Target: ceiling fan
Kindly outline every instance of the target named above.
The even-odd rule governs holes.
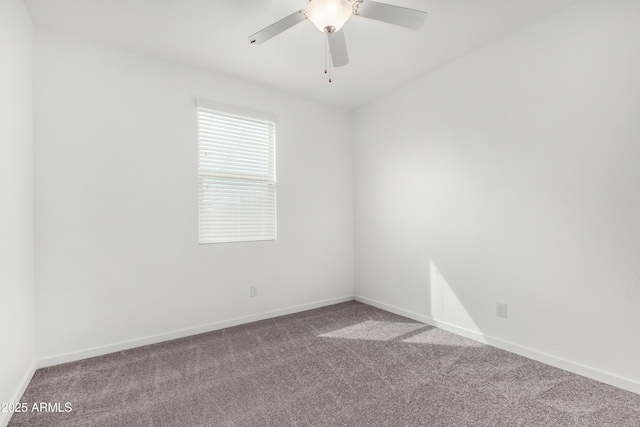
[[[335,68],[346,65],[349,61],[345,39],[342,27],[353,16],[359,16],[417,30],[423,25],[426,19],[427,13],[422,11],[366,0],[310,0],[305,10],[301,9],[269,26],[249,37],[250,43],[260,44],[303,21],[308,19],[322,32],[326,34],[329,45],[332,63]]]

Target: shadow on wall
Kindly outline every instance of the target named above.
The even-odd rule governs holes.
[[[319,336],[330,338],[358,339],[376,341],[396,341],[461,346],[470,346],[472,341],[481,344],[490,344],[491,338],[486,337],[481,329],[479,320],[473,316],[473,309],[484,308],[490,303],[489,298],[477,293],[469,294],[469,289],[459,288],[457,289],[449,284],[432,259],[428,259],[428,272],[424,267],[420,276],[420,286],[424,288],[420,298],[424,298],[424,311],[415,313],[417,316],[412,318],[426,323],[383,322],[370,320]],[[449,336],[451,332],[446,332],[447,340],[444,335],[437,335],[441,329],[436,329],[426,324],[452,331],[460,335]],[[463,340],[459,342],[451,342],[453,336]],[[474,341],[466,339],[471,337]]]
[[[434,263],[430,259],[429,292],[431,305],[429,314],[432,319],[437,322],[441,322],[482,335],[482,331],[473,319],[465,307]]]

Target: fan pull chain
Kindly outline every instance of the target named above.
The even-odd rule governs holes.
[[[324,46],[324,72],[326,75],[328,71],[327,70],[327,45],[328,39],[325,33]]]
[[[332,69],[332,65],[331,60],[332,59],[328,58],[329,54],[328,35],[327,33],[325,36],[325,68],[324,73],[329,75],[328,76],[328,80],[330,84],[332,81],[331,73]]]

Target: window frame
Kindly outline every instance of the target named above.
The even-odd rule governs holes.
[[[198,241],[200,245],[231,243],[277,241],[277,186],[276,149],[277,117],[273,115],[251,111],[201,100],[196,100],[197,142],[198,208]],[[269,217],[269,225],[272,226],[273,233],[264,236],[259,236],[260,232],[250,237],[241,237],[229,235],[223,238],[203,237],[203,221],[207,218],[202,214],[206,209],[203,205],[203,183],[204,177],[221,179],[227,181],[236,181],[240,183],[253,184],[260,182],[267,182],[273,189],[272,193],[273,199],[271,208],[273,209],[272,216],[273,225]],[[199,112],[202,110],[209,114],[236,119],[265,123],[272,127],[269,134],[267,162],[270,166],[272,174],[252,175],[236,173],[212,172],[203,173],[202,162],[201,117]]]

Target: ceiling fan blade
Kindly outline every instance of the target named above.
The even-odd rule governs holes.
[[[327,34],[330,50],[331,55],[332,63],[334,67],[338,67],[343,66],[349,63],[346,43],[343,30],[339,30],[339,31]]]
[[[249,37],[250,44],[259,44],[264,42],[303,21],[307,19],[306,12],[302,9],[282,19],[258,32]]]
[[[365,0],[357,4],[354,13],[359,16],[384,22],[412,29],[417,30],[424,24],[427,16],[427,12],[371,1]]]

